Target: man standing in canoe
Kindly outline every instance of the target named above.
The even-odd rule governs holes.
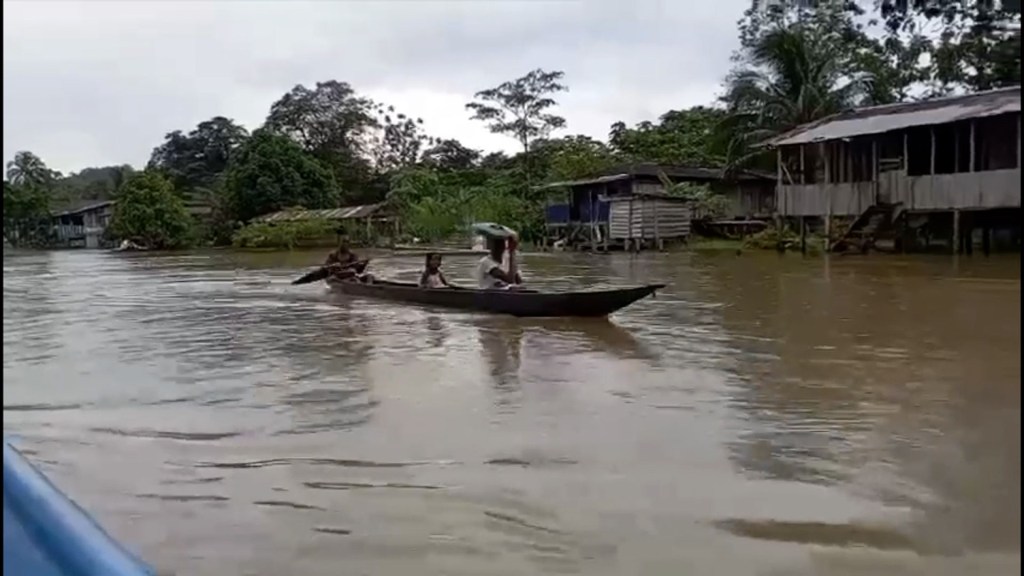
[[[516,260],[517,239],[514,235],[507,240],[509,256],[509,266],[507,271],[501,267],[506,249],[506,240],[499,238],[488,238],[488,244],[489,254],[479,261],[476,271],[476,278],[480,289],[515,289],[522,284],[522,279],[517,269]]]
[[[331,273],[330,279],[341,280],[345,280],[354,279],[365,282],[372,281],[372,277],[364,272],[368,264],[369,260],[360,260],[356,254],[350,250],[347,238],[342,236],[339,240],[339,245],[337,249],[329,253],[324,262],[324,267],[330,269]]]

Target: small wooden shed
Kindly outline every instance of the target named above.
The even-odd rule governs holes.
[[[648,245],[660,248],[666,240],[686,239],[690,235],[691,221],[691,206],[687,200],[669,196],[663,193],[646,192],[605,198],[609,203],[609,240],[617,243],[622,242],[627,248],[632,247],[639,248]]]

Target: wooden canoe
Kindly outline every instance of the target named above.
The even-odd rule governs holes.
[[[332,291],[352,296],[373,298],[392,301],[524,317],[605,317],[637,301],[653,294],[666,285],[656,284],[637,287],[596,291],[553,293],[530,291],[481,290],[456,287],[431,289],[421,288],[415,284],[376,280],[372,283],[327,280]]]

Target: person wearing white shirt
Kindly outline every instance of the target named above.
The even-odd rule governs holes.
[[[502,266],[506,245],[506,241],[499,239],[492,239],[488,241],[489,254],[485,256],[479,261],[476,271],[476,280],[480,289],[513,289],[522,283],[522,278],[516,269],[515,262],[516,243],[513,237],[509,242],[509,268],[507,272]]]

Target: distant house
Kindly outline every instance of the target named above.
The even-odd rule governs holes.
[[[65,247],[81,247],[95,249],[103,246],[103,236],[112,216],[115,202],[111,200],[98,201],[92,200],[77,203],[53,214],[53,230],[58,246]]]
[[[311,210],[303,209],[287,209],[263,215],[254,219],[256,222],[269,222],[267,223],[309,220],[325,220],[341,222],[351,220],[371,220],[387,217],[384,203],[371,204],[336,208]]]
[[[565,240],[569,245],[591,247],[632,244],[660,244],[664,241],[685,238],[690,234],[690,207],[684,200],[668,196],[658,174],[663,174],[672,182],[691,182],[709,185],[712,191],[722,194],[731,200],[728,218],[769,218],[774,210],[774,183],[768,174],[743,171],[727,177],[720,169],[696,168],[650,164],[635,164],[615,167],[592,178],[546,184],[538,189],[553,191],[551,201],[546,208],[545,221],[549,238]]]
[[[116,200],[82,200],[64,207],[52,214],[54,235],[59,247],[72,248],[81,247],[93,249],[105,247],[104,234],[111,220]],[[208,203],[196,201],[186,203],[186,212],[197,218],[208,217],[212,210]]]
[[[952,242],[958,242],[976,226],[989,228],[996,220],[1018,219],[1021,202],[1021,171],[1020,86],[960,96],[857,109],[837,114],[782,134],[768,143],[778,151],[777,206],[782,217],[821,218],[828,224],[832,216],[848,216],[856,218],[848,234],[861,240],[877,235],[881,230],[925,226],[950,234]],[[1016,215],[1007,217],[1007,210],[1014,211]]]
[[[367,241],[387,229],[397,232],[397,218],[391,209],[384,203],[371,204],[327,209],[308,210],[304,209],[288,209],[268,214],[255,218],[255,222],[275,223],[308,220],[325,220],[337,222],[350,233],[365,234]]]

